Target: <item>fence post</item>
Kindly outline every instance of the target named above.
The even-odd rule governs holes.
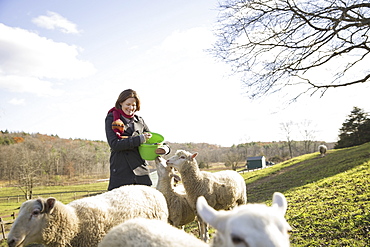
[[[0,216],[0,221],[1,229],[3,237],[3,239],[6,239],[4,226],[2,218]]]

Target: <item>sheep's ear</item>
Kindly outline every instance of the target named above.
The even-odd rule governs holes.
[[[216,217],[217,211],[213,209],[213,208],[209,206],[206,200],[203,196],[199,196],[201,197],[198,197],[196,205],[197,211],[197,212],[201,217],[203,220],[212,225],[212,220]]]
[[[158,159],[159,163],[158,161],[159,165],[160,165],[164,167],[167,167],[167,162],[164,158],[160,157],[155,158]]]
[[[281,213],[284,216],[286,212],[287,208],[287,201],[285,197],[282,193],[276,192],[273,195],[273,197],[272,206],[277,208]]]
[[[166,164],[166,160],[163,158],[159,156],[155,159],[159,159],[157,160],[162,164]]]
[[[50,213],[52,213],[55,207],[55,205],[56,199],[52,197],[51,197],[47,199],[45,203],[45,212]]]
[[[181,181],[181,177],[176,174],[171,174],[171,177],[173,177],[176,183],[180,182]]]
[[[191,155],[191,159],[193,160],[198,154],[196,151],[195,153]]]
[[[40,212],[43,213],[44,213],[45,207],[45,205],[42,199],[38,198],[40,199],[36,199],[36,201],[39,205],[40,207]]]
[[[218,221],[219,216],[219,212],[215,210],[215,209],[208,205],[207,201],[203,196],[199,196],[197,200],[197,214],[206,222],[215,228],[219,230],[223,226],[219,226]]]

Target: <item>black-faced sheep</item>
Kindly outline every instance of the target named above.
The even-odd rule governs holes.
[[[98,244],[108,231],[112,227],[121,223],[128,219],[138,217],[158,219],[167,222],[168,216],[168,208],[163,194],[154,188],[142,185],[127,185],[99,195],[76,200],[66,205],[54,198],[42,199],[34,199],[24,202],[21,207],[17,218],[13,224],[10,232],[8,236],[8,245],[11,247],[22,247],[32,243],[38,243],[54,247],[71,246],[75,247],[98,246]]]
[[[327,151],[327,147],[324,145],[319,145],[319,147],[318,148],[322,158],[323,157],[324,157]]]
[[[287,202],[283,194],[276,192],[275,191],[271,208],[263,204],[250,204],[237,206],[231,211],[217,211],[208,205],[204,197],[200,197],[198,200],[197,205],[198,214],[207,222],[216,229],[216,234],[212,241],[211,246],[216,247],[234,247],[238,246],[259,247],[286,247],[290,246],[289,235],[291,228],[284,217],[287,209]]]
[[[195,211],[191,208],[187,199],[185,191],[176,190],[177,187],[173,187],[174,181],[174,177],[173,168],[167,167],[166,160],[158,156],[155,161],[157,170],[158,178],[158,182],[156,188],[163,193],[166,199],[168,207],[169,213],[169,223],[176,227],[180,227],[185,225],[195,220]]]
[[[176,169],[180,173],[187,196],[188,202],[195,212],[196,210],[196,201],[199,196],[204,196],[211,207],[217,210],[221,210],[222,209],[227,210],[231,209],[237,205],[245,204],[247,202],[246,185],[242,176],[235,171],[230,170],[217,172],[213,173],[204,171],[200,171],[196,159],[197,153],[192,154],[192,153],[182,150],[178,150],[174,156],[167,160],[167,165]],[[201,218],[197,217],[200,231],[200,236],[202,240],[207,241],[209,240],[207,224],[203,222]]]
[[[99,245],[99,247],[182,247],[186,246],[197,247],[208,247],[208,245],[194,236],[183,231],[162,221],[151,219],[135,218],[137,219],[132,219],[125,222],[112,228],[103,239]]]

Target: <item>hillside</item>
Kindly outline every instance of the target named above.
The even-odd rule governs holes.
[[[287,220],[293,228],[291,235],[292,246],[370,246],[370,187],[369,183],[370,167],[370,142],[359,146],[343,149],[329,150],[325,157],[320,157],[318,152],[299,156],[268,168],[242,174],[246,181],[249,203],[270,203],[273,192],[278,191],[284,193],[288,201]],[[54,137],[46,137],[42,135],[33,135],[25,134],[21,136],[13,133],[8,135],[0,135],[4,142],[0,147],[1,160],[6,161],[13,157],[22,157],[20,150],[33,150],[44,155],[35,156],[38,160],[46,156],[51,165],[58,164],[57,168],[61,171],[62,161],[71,166],[75,164],[81,165],[79,159],[93,163],[87,157],[98,154],[93,160],[98,163],[103,164],[102,160],[107,161],[107,145],[103,142],[95,142],[83,140],[65,140]],[[220,153],[220,147],[206,145],[186,144],[173,145],[174,151],[178,148],[183,148],[207,154],[206,150],[212,150],[216,153]],[[15,159],[13,163],[5,162],[6,166],[0,166],[1,174],[5,176],[10,168],[17,169]],[[82,169],[77,166],[75,168],[67,171],[73,171],[81,177]],[[187,231],[196,231],[195,222],[186,227]],[[53,180],[61,177],[54,175],[47,179]],[[221,162],[220,168],[225,168]],[[104,185],[103,190],[107,187]]]
[[[370,172],[370,142],[359,146],[342,149],[330,150],[326,156],[321,158],[318,153],[304,155],[266,169],[243,174],[246,179],[249,202],[269,202],[274,191],[278,191],[284,193],[288,201],[287,219],[293,228],[291,235],[292,246],[370,246],[370,188],[369,184]]]

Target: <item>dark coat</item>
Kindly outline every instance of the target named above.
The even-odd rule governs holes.
[[[108,191],[123,185],[135,184],[152,185],[149,175],[149,171],[147,162],[141,158],[138,149],[141,143],[140,136],[144,132],[149,132],[149,130],[143,119],[138,116],[134,115],[134,128],[127,128],[127,122],[121,115],[121,119],[125,125],[125,132],[122,134],[128,138],[120,139],[118,138],[113,130],[112,130],[113,114],[109,113],[105,120],[105,128],[107,140],[111,150],[110,161],[110,177]]]

